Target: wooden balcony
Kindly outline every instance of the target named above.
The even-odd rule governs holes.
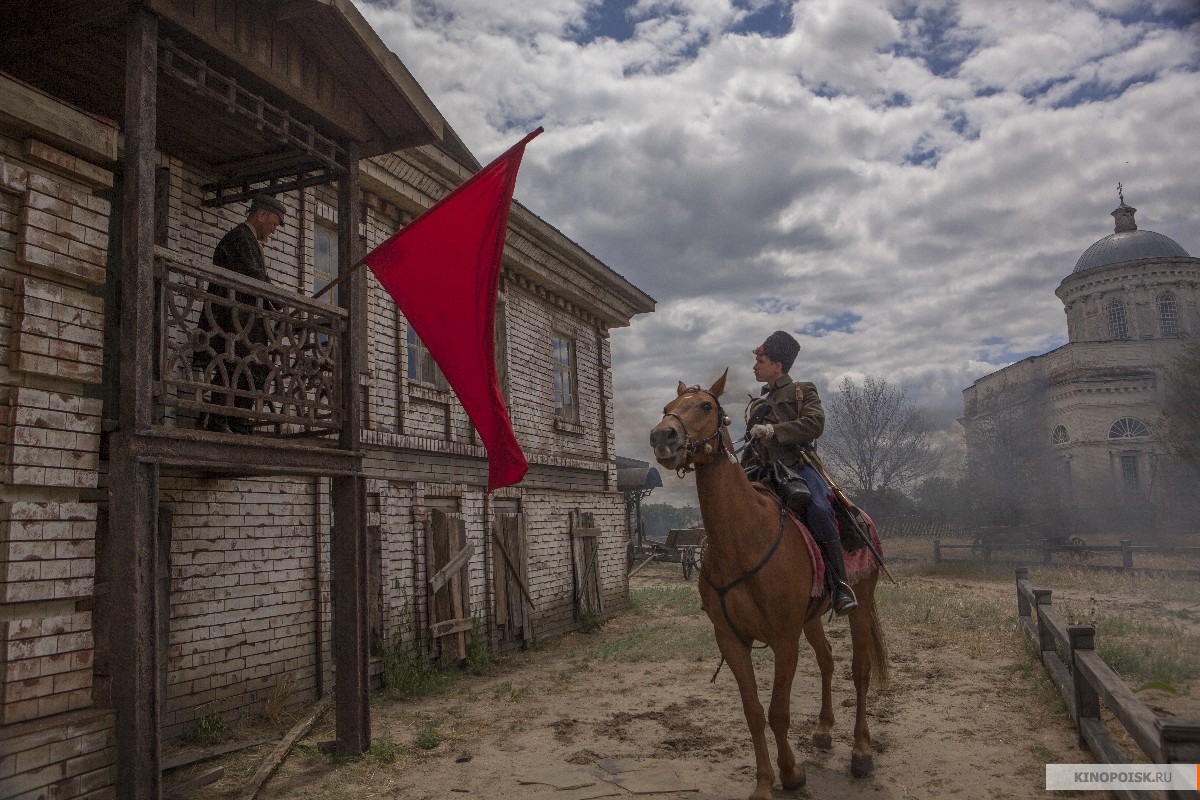
[[[155,258],[154,276],[156,313],[152,349],[155,365],[150,429],[137,437],[139,454],[160,463],[235,474],[352,474],[357,472],[359,453],[339,445],[346,414],[341,393],[341,342],[350,329],[346,310],[311,299],[218,267],[178,261],[158,253]]]

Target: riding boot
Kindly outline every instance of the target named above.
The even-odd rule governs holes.
[[[858,608],[858,603],[852,589],[846,581],[846,574],[840,542],[836,539],[829,541],[817,541],[828,568],[832,573],[833,592],[831,603],[834,612],[840,616],[848,614]]]

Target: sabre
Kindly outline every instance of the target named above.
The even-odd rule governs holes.
[[[824,478],[835,498],[842,506],[855,532],[866,546],[884,573],[895,585],[899,585],[898,581],[893,576],[869,537],[868,532],[863,529],[856,516],[861,513],[860,509],[849,499],[823,468],[810,455],[807,450],[800,450],[804,462]]]

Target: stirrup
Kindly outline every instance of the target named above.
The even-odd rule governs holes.
[[[858,603],[855,595],[851,587],[847,584],[839,582],[835,588],[831,597],[831,608],[836,615],[840,616],[844,616],[852,612],[857,609]]]

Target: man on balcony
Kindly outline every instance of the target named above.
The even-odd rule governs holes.
[[[256,392],[261,390],[271,366],[260,357],[262,348],[254,346],[268,342],[260,311],[238,310],[224,303],[207,302],[198,327],[208,333],[208,347],[195,351],[194,366],[202,370],[212,368],[211,379],[215,387],[233,384],[234,388]],[[215,265],[264,282],[269,280],[261,246],[272,236],[286,214],[286,207],[275,197],[263,194],[255,196],[250,203],[246,219],[227,233],[214,250],[213,261]],[[246,417],[209,413],[205,427],[209,430],[228,433],[250,433],[255,425]],[[238,304],[255,310],[270,306],[258,304],[256,296],[234,291],[232,299]],[[230,299],[230,289],[214,281],[209,284],[207,292],[222,298]],[[233,405],[238,408],[254,409],[253,397],[233,396]],[[224,393],[212,392],[211,403],[226,406],[229,398]]]

